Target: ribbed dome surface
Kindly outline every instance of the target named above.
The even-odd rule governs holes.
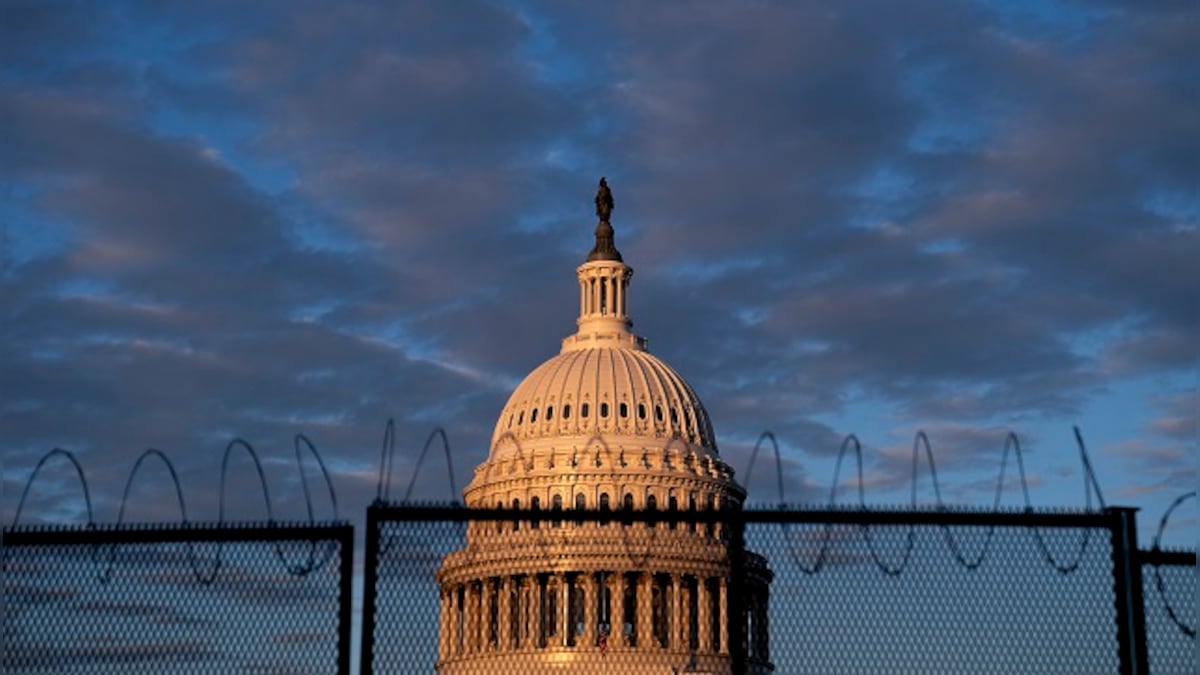
[[[493,454],[503,445],[497,442],[509,432],[519,441],[548,437],[589,436],[597,434],[643,437],[662,441],[676,436],[715,455],[717,451],[708,414],[694,391],[675,370],[648,352],[636,348],[599,347],[565,351],[545,362],[529,374],[515,390],[500,415],[492,439]]]

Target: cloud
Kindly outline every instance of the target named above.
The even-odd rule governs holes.
[[[54,444],[81,450],[105,513],[113,513],[129,466],[142,447],[162,447],[178,461],[197,513],[214,513],[218,458],[230,436],[243,435],[263,453],[280,513],[303,514],[288,441],[297,430],[309,432],[332,465],[350,513],[369,500],[383,422],[395,415],[402,448],[395,481],[404,485],[430,428],[447,426],[461,474],[486,455],[491,424],[509,390],[573,329],[576,266],[589,248],[596,177],[607,175],[615,190],[617,244],[637,271],[630,296],[637,330],[696,387],[712,413],[723,453],[739,461],[765,427],[784,441],[787,480],[806,495],[824,493],[809,476],[851,430],[925,427],[953,437],[946,465],[988,472],[966,430],[1075,419],[1103,392],[1122,391],[1149,372],[1172,378],[1195,366],[1196,157],[1195,10],[1185,6],[1119,6],[1036,17],[984,7],[930,4],[833,6],[763,3],[733,11],[715,2],[683,6],[441,3],[311,3],[6,6],[0,42],[0,211],[13,243],[4,275],[0,341],[6,494],[18,493],[23,468]],[[171,488],[157,477],[135,486],[141,517],[173,519]],[[34,499],[44,513],[78,488],[50,477]],[[249,480],[231,495],[231,512],[262,513],[257,490]],[[1145,433],[1178,439],[1184,415],[1167,411]],[[445,486],[421,479],[419,489],[443,496]]]

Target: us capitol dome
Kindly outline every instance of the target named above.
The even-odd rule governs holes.
[[[550,512],[543,521],[471,522],[464,547],[447,555],[437,573],[440,595],[438,672],[442,675],[557,672],[612,673],[733,672],[728,618],[731,605],[729,531],[719,522],[602,522],[572,519],[571,510],[692,511],[740,509],[746,494],[719,453],[709,415],[693,388],[675,370],[647,350],[646,340],[632,333],[628,301],[632,272],[615,246],[610,217],[614,200],[604,179],[600,179],[594,247],[577,271],[580,309],[576,332],[563,340],[560,352],[533,370],[514,390],[495,424],[488,459],[478,466],[463,494],[468,508],[515,508]],[[763,557],[746,551],[740,585],[747,629],[743,646],[750,673],[771,673],[767,620],[768,590],[772,576]]]

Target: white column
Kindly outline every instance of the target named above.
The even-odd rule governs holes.
[[[577,644],[583,644],[584,639],[591,640],[587,644],[594,647],[597,635],[598,619],[597,613],[598,599],[597,584],[593,573],[589,572],[580,576],[579,582],[583,584],[584,606],[584,632],[579,636]]]
[[[712,637],[711,624],[712,620],[711,605],[711,597],[706,578],[700,577],[697,581],[698,639],[698,650],[702,653],[712,653]]]
[[[669,646],[674,649],[684,649],[683,639],[682,620],[683,615],[681,599],[682,595],[681,591],[682,579],[678,573],[672,573],[670,578],[672,584],[671,619],[669,625]]]
[[[568,646],[569,624],[570,620],[569,587],[565,573],[559,573],[559,586],[558,619],[559,629],[558,634],[559,640],[559,644],[564,647]]]
[[[719,636],[720,638],[719,653],[724,654],[730,653],[729,644],[728,626],[729,622],[728,599],[728,587],[726,578],[721,577],[719,581],[719,610],[720,614],[719,629]]]
[[[475,653],[475,635],[479,633],[478,623],[479,621],[475,609],[480,604],[475,599],[475,585],[469,582],[462,585],[462,653]]]
[[[609,586],[611,590],[611,613],[610,620],[611,630],[609,642],[610,646],[625,646],[624,627],[624,574],[616,571],[612,576]]]
[[[440,607],[438,609],[438,661],[445,661],[446,655],[446,650],[450,644],[450,595],[443,589],[438,595]]]
[[[649,572],[643,572],[638,575],[636,600],[637,608],[637,619],[636,624],[638,649],[643,650],[649,648],[653,642],[652,627],[652,618],[653,612],[651,604],[652,588],[651,590],[652,576]]]
[[[497,646],[499,651],[508,651],[511,647],[511,577],[505,575],[500,581],[497,623]]]

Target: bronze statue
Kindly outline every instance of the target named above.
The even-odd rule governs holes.
[[[595,199],[596,209],[596,213],[601,222],[609,222],[610,216],[614,206],[614,202],[611,190],[609,189],[606,178],[602,177],[599,182],[598,190]]]

